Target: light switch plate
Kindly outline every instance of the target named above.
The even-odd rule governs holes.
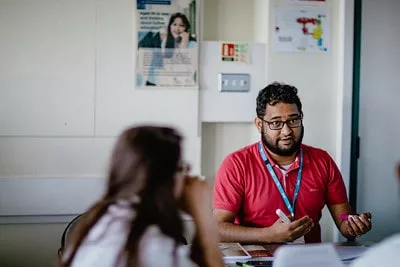
[[[218,87],[220,92],[248,92],[250,89],[250,76],[249,74],[241,73],[219,73],[218,78]]]

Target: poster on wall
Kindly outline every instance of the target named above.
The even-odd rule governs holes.
[[[247,63],[250,63],[250,48],[249,44],[245,43],[231,42],[224,42],[222,43],[221,44],[221,60],[224,62]]]
[[[198,14],[197,5],[200,0],[137,0],[136,16],[137,20],[137,27],[136,31],[138,39],[137,47],[136,68],[136,87],[141,88],[163,87],[166,88],[180,88],[185,87],[198,88]]]
[[[283,52],[310,52],[325,53],[329,51],[331,35],[330,9],[325,7],[290,6],[286,7],[275,7],[275,21],[274,28],[275,50]]]

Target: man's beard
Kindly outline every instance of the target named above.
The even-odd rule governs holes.
[[[264,145],[273,153],[280,156],[290,156],[299,151],[302,141],[304,133],[304,128],[302,124],[301,126],[300,125],[301,129],[300,135],[298,140],[293,139],[293,143],[289,148],[283,149],[279,147],[279,139],[278,139],[275,144],[271,139],[267,138],[265,134],[264,133],[264,126],[262,127],[261,132],[261,139]],[[294,138],[293,135],[292,138]]]

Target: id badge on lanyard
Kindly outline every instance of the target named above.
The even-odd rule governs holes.
[[[260,154],[266,166],[266,167],[274,181],[283,200],[287,208],[292,216],[294,217],[295,211],[294,209],[298,194],[299,193],[302,176],[303,164],[303,152],[304,151],[300,150],[300,158],[299,169],[297,177],[296,182],[293,199],[292,204],[289,200],[286,193],[283,188],[278,178],[273,169],[271,164],[268,159],[265,152],[261,140],[258,145]]]

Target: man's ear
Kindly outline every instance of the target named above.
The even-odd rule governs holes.
[[[261,132],[262,127],[262,123],[263,123],[261,119],[257,117],[255,117],[254,122],[254,123],[257,128],[259,132],[260,134]]]

